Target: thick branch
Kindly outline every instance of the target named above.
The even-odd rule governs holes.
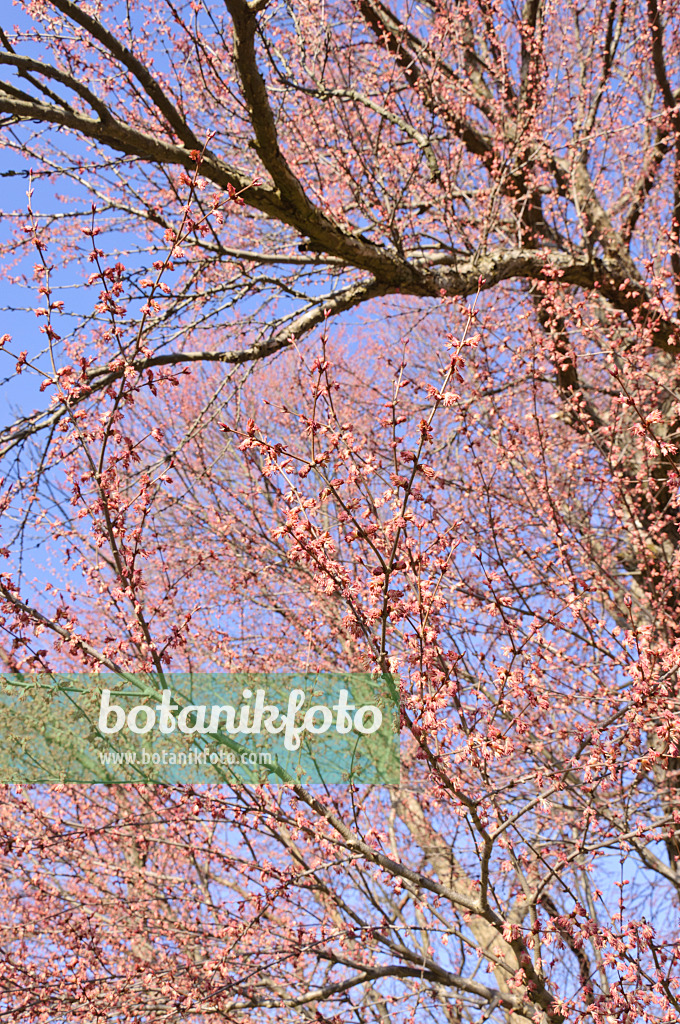
[[[156,367],[185,365],[199,362],[241,365],[271,356],[302,338],[331,315],[346,311],[372,298],[387,294],[389,290],[374,282],[351,286],[322,302],[315,304],[275,330],[269,337],[262,339],[243,349],[182,351],[137,358],[127,362],[118,358],[114,365],[91,367],[85,372],[80,396],[59,401],[55,408],[25,417],[0,434],[0,457],[5,455],[19,444],[35,434],[53,426],[61,420],[68,410],[80,404],[95,393],[103,391],[125,375],[130,366],[140,373]]]
[[[114,58],[131,72],[177,136],[187,148],[200,148],[200,144],[192,131],[146,66],[93,16],[70,0],[49,0],[52,6],[85,29],[88,34],[102,44]]]

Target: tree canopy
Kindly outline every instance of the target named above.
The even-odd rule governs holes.
[[[679,1020],[680,486],[680,11],[675,0],[589,2],[534,0],[230,0],[20,1],[0,30],[3,262],[8,328],[2,339],[10,401],[27,378],[38,382],[43,401],[3,429],[2,658],[5,674],[112,673],[347,671],[394,679],[400,692],[402,775],[400,786],[8,786],[0,794],[0,1013],[17,1022],[277,1021],[604,1024]]]

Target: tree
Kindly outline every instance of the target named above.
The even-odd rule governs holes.
[[[5,787],[2,798],[2,1007],[12,1021],[247,1021],[256,1013],[286,1021],[677,1021],[678,995],[680,561],[678,507],[680,223],[680,22],[676,4],[445,2],[227,0],[96,5],[37,0],[19,5],[20,26],[2,30],[0,108],[9,179],[30,175],[28,207],[5,213],[4,257],[13,290],[31,253],[44,349],[4,337],[16,374],[36,374],[52,401],[3,432],[7,569],[0,578],[7,671],[69,670],[160,673],[183,669],[366,669],[398,678],[402,709],[403,785],[386,789],[275,787]],[[43,182],[66,192],[61,205],[42,192]]]

